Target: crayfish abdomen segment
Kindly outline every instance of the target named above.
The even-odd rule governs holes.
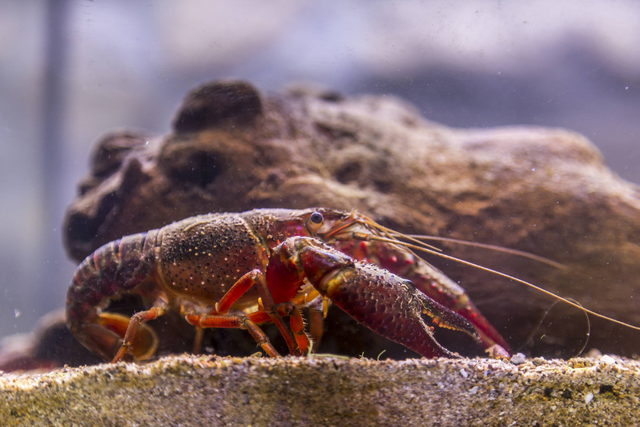
[[[67,321],[71,323],[85,318],[92,309],[104,299],[116,293],[129,291],[138,285],[153,272],[155,265],[155,240],[157,233],[156,229],[149,232],[128,236],[119,240],[106,244],[98,249],[78,266],[67,294]]]
[[[125,323],[124,316],[116,317],[100,314],[98,308],[108,302],[109,298],[117,294],[132,291],[152,276],[155,270],[155,254],[157,229],[149,232],[128,236],[121,239],[104,245],[84,260],[77,268],[67,293],[66,314],[68,325],[71,331],[82,344],[90,350],[106,358],[113,356],[112,352],[119,346],[119,337],[117,332]],[[153,295],[143,295],[153,299]]]

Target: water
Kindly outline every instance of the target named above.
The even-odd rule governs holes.
[[[47,8],[46,3],[30,2],[0,6],[0,136],[0,192],[4,204],[0,214],[0,296],[0,336],[31,331],[40,316],[62,306],[75,267],[62,245],[64,211],[74,197],[79,180],[87,173],[92,144],[99,134],[115,128],[136,127],[160,135],[168,133],[172,116],[185,92],[201,82],[229,76],[244,78],[262,90],[276,90],[293,81],[313,81],[348,94],[366,93],[395,95],[412,102],[426,119],[454,127],[479,128],[508,125],[530,125],[567,128],[587,136],[604,155],[608,166],[623,178],[639,184],[640,86],[638,4],[631,2],[550,5],[541,1],[515,5],[481,1],[452,4],[446,2],[386,4],[361,1],[301,5],[283,1],[274,3],[246,2],[243,8],[197,1],[186,5],[168,2],[130,5],[67,1],[58,9]]]

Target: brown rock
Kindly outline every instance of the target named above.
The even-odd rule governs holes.
[[[200,213],[245,210],[262,207],[304,208],[318,206],[361,211],[378,222],[402,232],[444,236],[524,250],[565,264],[567,268],[561,271],[529,260],[474,248],[446,245],[448,253],[513,274],[620,320],[640,324],[640,285],[640,194],[637,187],[618,178],[603,163],[602,155],[582,136],[565,130],[524,127],[458,130],[426,121],[413,107],[393,97],[365,96],[345,98],[333,92],[296,88],[280,94],[264,94],[245,82],[222,82],[205,85],[189,94],[177,113],[172,134],[152,138],[140,133],[119,132],[99,140],[90,176],[83,181],[78,198],[70,205],[65,224],[65,240],[70,255],[78,261],[106,242]],[[554,300],[519,284],[449,262],[426,258],[464,286],[477,306],[516,348],[523,343]],[[562,304],[554,307],[533,340],[533,353],[568,356],[578,353],[587,331],[584,313]],[[640,333],[592,318],[590,347],[626,355],[640,352]]]

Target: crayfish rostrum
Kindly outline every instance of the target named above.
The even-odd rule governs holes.
[[[407,244],[399,239],[401,235],[383,227],[359,213],[316,208],[306,210],[260,209],[242,213],[210,214],[188,218],[148,232],[128,236],[100,247],[78,266],[67,295],[66,312],[69,329],[83,345],[106,360],[119,361],[127,354],[140,361],[153,355],[158,341],[154,333],[145,323],[170,311],[177,311],[191,324],[199,328],[245,328],[268,355],[279,355],[259,325],[274,322],[284,338],[292,355],[305,355],[322,335],[322,318],[331,302],[368,328],[427,357],[454,357],[458,355],[441,346],[434,338],[430,324],[467,333],[492,354],[508,358],[509,345],[480,313],[460,287],[415,254],[411,248],[421,244],[417,241]],[[101,310],[110,302],[124,294],[138,294],[148,308],[129,317]],[[310,313],[309,334],[306,330],[301,308],[308,308]]]

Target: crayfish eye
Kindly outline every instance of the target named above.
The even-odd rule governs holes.
[[[308,225],[309,230],[313,233],[319,230],[324,220],[324,219],[323,215],[319,212],[316,211],[311,214],[309,218]]]

